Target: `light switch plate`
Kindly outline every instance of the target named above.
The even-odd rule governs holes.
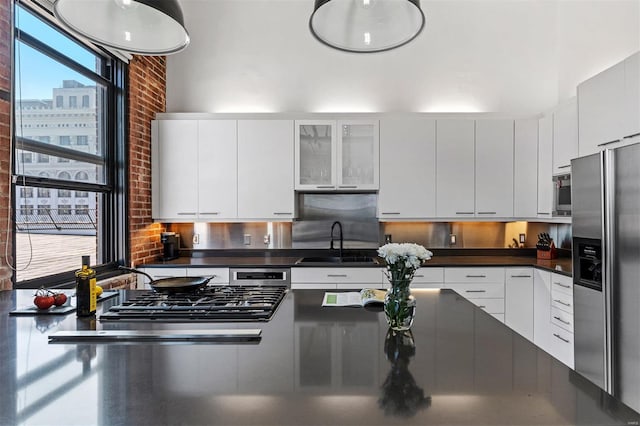
[[[244,234],[244,245],[251,245],[251,234]]]

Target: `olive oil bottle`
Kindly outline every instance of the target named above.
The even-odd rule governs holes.
[[[96,274],[94,270],[89,267],[90,260],[90,256],[82,256],[82,269],[76,272],[76,289],[77,317],[90,316],[95,315],[97,303],[96,286]]]

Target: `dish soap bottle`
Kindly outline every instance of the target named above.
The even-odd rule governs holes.
[[[95,315],[97,303],[96,298],[96,274],[94,270],[89,267],[90,261],[90,256],[82,256],[82,269],[76,272],[76,284],[77,316],[90,316]]]

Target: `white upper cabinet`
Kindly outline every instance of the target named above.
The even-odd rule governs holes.
[[[514,144],[514,217],[519,218],[533,218],[537,216],[537,166],[538,126],[538,119],[520,119],[515,121]]]
[[[552,160],[553,140],[553,115],[547,114],[538,120],[538,182],[537,217],[544,218],[551,218],[553,206]]]
[[[237,218],[237,120],[207,120],[198,122],[198,154],[197,158],[198,164],[197,168],[198,174],[197,184],[198,190],[198,218],[202,220],[215,220]]]
[[[379,186],[379,125],[377,120],[346,120],[342,121],[326,120],[300,120],[295,122],[295,190],[341,190],[345,191],[354,190],[377,190]]]
[[[640,51],[625,60],[607,69],[582,83],[578,87],[579,143],[579,156],[589,155],[617,143],[621,140],[632,139],[640,134]]]
[[[238,218],[247,219],[291,220],[294,216],[294,157],[293,120],[238,120],[238,165],[237,169],[238,183]]]
[[[387,118],[380,121],[380,188],[378,198],[378,217],[383,220],[433,218],[436,214],[436,122],[432,119],[407,118]]]
[[[436,156],[437,162],[436,183],[437,187],[436,194],[436,206],[437,216],[443,218],[455,218],[474,217],[475,209],[475,126],[474,120],[453,119],[449,120],[438,120],[436,124]]]
[[[570,168],[571,164],[570,161],[578,156],[578,119],[577,100],[575,97],[557,107],[553,114],[553,175],[568,173],[572,170]]]
[[[476,120],[475,147],[475,213],[478,218],[512,218],[514,212],[513,208],[514,150],[514,120]]]

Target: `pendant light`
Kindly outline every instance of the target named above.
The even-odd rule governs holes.
[[[183,14],[177,0],[57,0],[54,4],[54,14],[61,22],[71,30],[101,45],[132,53],[143,55],[164,55],[179,52],[189,45],[190,38],[184,24]]]
[[[333,48],[349,52],[366,53],[389,50],[404,45],[417,37],[425,26],[425,16],[420,7],[420,0],[315,0],[315,6],[309,22],[309,26],[312,33],[319,41]]]

